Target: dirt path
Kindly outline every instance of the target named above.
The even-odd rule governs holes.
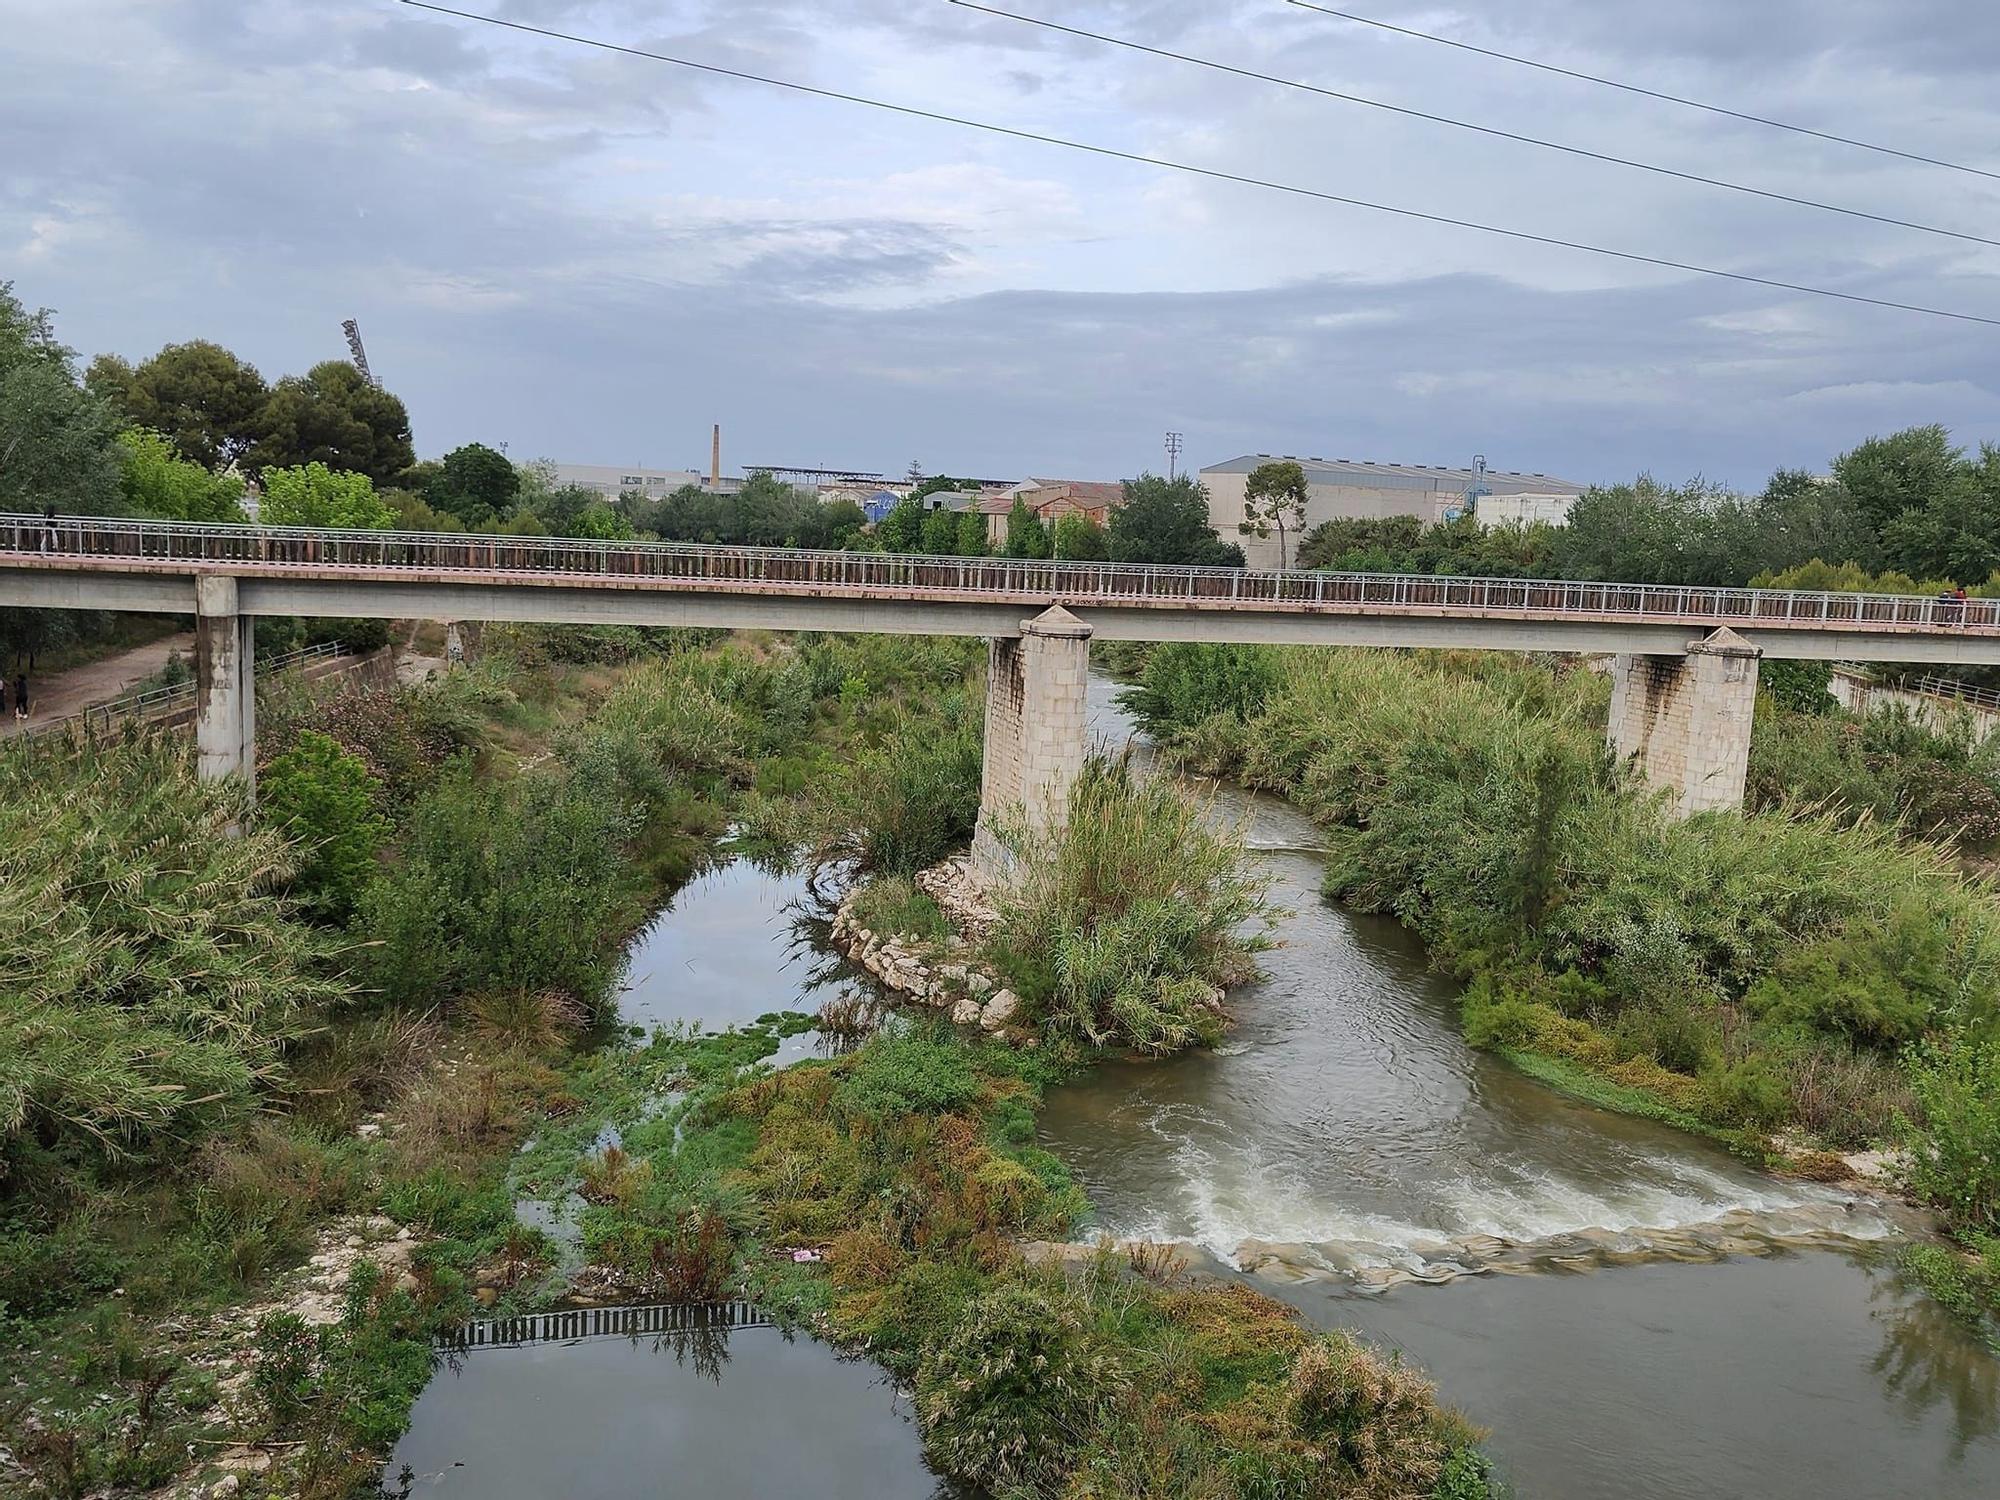
[[[163,668],[172,651],[192,658],[195,635],[190,631],[176,634],[42,678],[30,677],[31,726],[77,712],[84,708],[120,697]],[[0,719],[0,737],[12,736],[23,727],[13,714],[13,681],[7,680],[8,711]]]

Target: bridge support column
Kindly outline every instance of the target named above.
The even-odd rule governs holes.
[[[1003,882],[1011,875],[1013,859],[999,832],[1003,826],[1032,836],[1060,826],[1066,816],[1070,789],[1085,759],[1090,627],[1057,605],[1023,624],[1021,637],[990,640],[980,807],[973,845],[974,864],[990,881]]]
[[[196,732],[199,776],[206,781],[240,775],[254,792],[255,756],[254,619],[238,610],[237,579],[227,575],[203,575],[196,580]]]
[[[1687,648],[1686,656],[1619,655],[1615,658],[1608,736],[1619,760],[1635,763],[1652,786],[1673,793],[1682,817],[1717,809],[1742,809],[1761,650],[1725,627]]]

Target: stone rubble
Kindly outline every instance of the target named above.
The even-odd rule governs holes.
[[[998,925],[1001,918],[970,855],[957,855],[917,874],[914,883],[935,901],[957,934],[944,948],[904,936],[880,934],[864,927],[853,911],[858,889],[847,892],[836,910],[831,929],[832,945],[853,963],[870,974],[893,999],[910,1000],[942,1010],[959,1026],[979,1029],[1020,1046],[1033,1047],[1039,1041],[1030,1027],[1015,1024],[1022,999],[978,964],[974,950]],[[1211,985],[1200,1003],[1226,1016],[1226,990]]]
[[[1012,1025],[1021,1001],[993,975],[980,968],[970,949],[996,927],[1000,917],[967,856],[960,855],[918,874],[914,883],[934,900],[960,936],[943,952],[918,940],[871,931],[857,920],[853,908],[857,892],[849,891],[838,907],[832,925],[832,944],[893,996],[946,1011],[955,1024],[1001,1036],[1021,1044],[1032,1043],[1032,1034]]]

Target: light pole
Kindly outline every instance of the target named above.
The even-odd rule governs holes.
[[[1177,431],[1168,431],[1164,440],[1169,463],[1169,477],[1170,483],[1176,476],[1177,460],[1183,449],[1183,434]]]

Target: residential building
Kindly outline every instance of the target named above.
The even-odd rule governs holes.
[[[1279,541],[1275,532],[1268,538],[1240,535],[1248,475],[1263,463],[1288,460],[1301,464],[1309,489],[1303,530],[1333,519],[1380,519],[1412,515],[1431,525],[1463,510],[1469,492],[1480,489],[1476,513],[1496,525],[1504,518],[1561,520],[1584,486],[1542,474],[1455,467],[1253,454],[1203,468],[1200,477],[1210,496],[1211,523],[1224,540],[1240,542],[1250,567],[1279,567]]]
[[[989,547],[997,550],[1006,544],[1007,522],[1016,498],[1023,500],[1037,517],[1050,526],[1068,514],[1082,514],[1100,526],[1108,526],[1111,511],[1123,501],[1122,483],[1029,478],[1014,485],[980,496],[977,508],[986,516]]]

